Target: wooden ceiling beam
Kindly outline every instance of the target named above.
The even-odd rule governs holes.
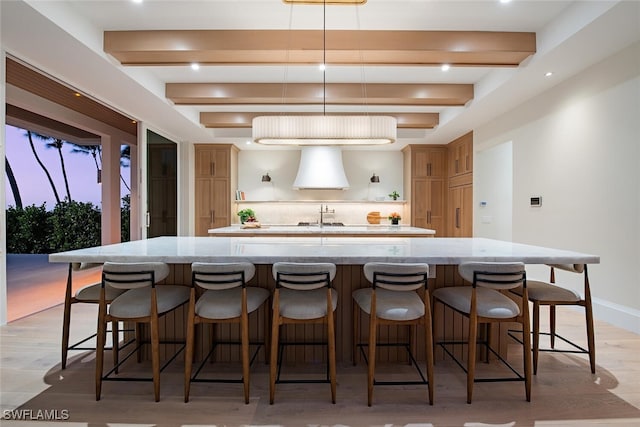
[[[536,52],[536,35],[532,32],[454,31],[392,31],[370,30],[330,30],[326,32],[326,48],[324,43],[322,30],[148,30],[144,31],[104,31],[104,51],[111,55],[124,65],[152,66],[165,65],[188,65],[196,61],[203,65],[314,64],[321,63],[326,50],[326,63],[337,65],[437,65],[445,63],[455,66],[518,66],[522,61]]]
[[[281,113],[267,112],[200,112],[200,123],[207,128],[251,128],[252,124],[252,119],[257,116],[274,115],[278,115]],[[368,113],[368,115],[382,115],[395,117],[397,120],[397,127],[404,129],[433,129],[439,124],[439,113],[383,113],[377,112],[375,113]],[[282,113],[282,115],[317,115],[317,113]],[[364,113],[330,113],[330,115],[359,115]]]
[[[323,92],[323,83],[293,83],[289,84],[273,83],[168,83],[165,87],[165,96],[177,105],[264,104],[313,105],[400,105],[423,106],[463,106],[474,96],[473,84],[356,84],[338,83],[326,84],[326,92]]]

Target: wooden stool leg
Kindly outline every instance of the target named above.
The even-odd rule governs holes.
[[[588,343],[589,358],[590,362],[590,366],[592,374],[595,374],[596,367],[595,348],[594,323],[592,308],[590,301],[588,301],[585,307],[586,327]]]
[[[331,399],[333,404],[337,403],[336,402],[336,367],[335,344],[335,323],[334,314],[332,310],[327,316],[327,331],[329,363],[329,373],[331,384]]]
[[[372,303],[372,310],[369,319],[369,328],[368,351],[368,390],[367,402],[368,406],[372,406],[374,382],[376,355],[377,322],[373,305]]]
[[[189,401],[192,367],[193,362],[195,329],[195,289],[192,288],[189,302],[188,313],[186,343],[185,360],[184,383],[184,399],[185,403]]]
[[[360,340],[360,318],[361,314],[357,303],[353,299],[352,306],[352,314],[353,318],[352,321],[353,325],[352,348],[352,360],[353,366],[357,366],[358,350],[358,344]]]
[[[274,404],[275,390],[275,386],[278,364],[278,351],[279,329],[280,327],[278,290],[276,290],[274,300],[271,340],[270,363],[270,404]]]
[[[551,305],[549,306],[550,316],[550,345],[552,349],[555,348],[556,323],[556,309],[555,305]]]
[[[536,301],[533,304],[533,374],[536,376],[537,372],[539,353],[539,346],[540,324],[540,303]]]
[[[242,356],[243,378],[244,392],[244,396],[245,404],[248,404],[250,399],[250,370],[249,341],[249,337],[248,316],[246,310],[246,304],[241,317],[241,336]]]
[[[103,370],[104,360],[104,349],[106,338],[106,326],[107,322],[106,317],[106,307],[104,304],[100,304],[98,320],[98,324],[96,342],[96,369],[95,374],[96,396],[96,400],[99,401],[101,397],[101,390]],[[102,292],[104,292],[103,288]]]
[[[471,404],[472,400],[475,372],[477,337],[477,317],[473,314],[469,319],[468,347],[467,388],[467,403]]]
[[[433,366],[434,355],[433,346],[433,336],[431,319],[432,319],[430,303],[428,296],[425,299],[425,313],[423,321],[425,333],[425,352],[428,386],[429,404],[433,406],[434,398],[434,389]]]
[[[67,282],[66,286],[64,307],[63,322],[63,329],[61,351],[61,368],[64,369],[66,368],[67,357],[68,353],[70,324],[72,298],[72,264],[69,264],[69,268]]]

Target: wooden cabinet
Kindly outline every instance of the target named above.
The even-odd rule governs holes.
[[[445,146],[408,145],[403,151],[405,170],[404,183],[405,195],[410,204],[411,226],[433,229],[436,231],[436,237],[446,236],[446,216],[447,166],[446,159],[447,152]]]
[[[446,150],[441,147],[434,147],[424,146],[426,147],[412,148],[412,163],[411,168],[413,178],[442,178],[446,177]]]
[[[446,230],[445,205],[446,183],[445,179],[435,179],[417,178],[413,180],[412,187],[411,213],[412,222],[412,226],[432,229],[436,231],[436,237],[440,237],[445,236]]]
[[[452,237],[473,237],[473,133],[470,132],[453,141],[447,146],[448,168],[448,198],[447,213],[448,235]]]
[[[447,150],[448,162],[448,167],[449,177],[453,177],[473,172],[473,134],[470,132],[455,140],[450,143]]]
[[[448,215],[449,231],[448,235],[451,237],[472,237],[473,219],[472,213],[473,209],[473,185],[464,185],[457,187],[453,187],[449,189],[448,201],[449,203]]]
[[[232,188],[236,187],[237,177],[236,167],[237,161],[237,148],[232,145],[214,145],[196,144],[195,149],[195,236],[207,236],[209,229],[230,226],[232,219]]]

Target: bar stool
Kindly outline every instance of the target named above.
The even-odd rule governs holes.
[[[517,381],[524,381],[526,400],[530,402],[531,392],[531,349],[526,275],[523,263],[502,263],[468,262],[459,265],[459,273],[466,281],[471,282],[472,286],[455,286],[439,288],[433,292],[434,305],[439,302],[468,318],[468,341],[442,341],[438,343],[467,374],[467,403],[471,403],[474,382]],[[487,341],[477,342],[478,325],[501,322],[516,322],[521,324],[524,332],[523,347],[523,356],[524,376],[519,373],[490,346],[490,328],[487,328]],[[514,373],[517,377],[475,378],[476,356],[476,348],[478,344],[484,345],[488,352],[492,353]],[[446,346],[450,344],[466,344],[468,348],[468,359],[466,369]],[[499,291],[507,291],[518,287],[522,288],[520,305]],[[435,329],[437,316],[433,316]]]
[[[591,373],[595,373],[596,364],[595,357],[595,339],[590,287],[586,264],[557,264],[550,266],[550,278],[549,282],[534,280],[527,280],[528,300],[533,303],[533,373],[537,373],[539,351],[568,353],[589,354]],[[556,334],[556,306],[567,305],[581,306],[585,308],[585,315],[588,350],[568,339]],[[583,275],[584,279],[584,299],[575,291],[556,285],[555,271],[557,269]],[[540,306],[549,306],[550,326],[549,332],[540,332]],[[570,345],[574,349],[555,349],[555,337]],[[550,336],[550,347],[540,349],[540,335]],[[512,337],[519,341],[521,340],[513,335],[514,331],[510,331]],[[518,288],[512,291],[518,293]]]
[[[139,351],[143,343],[140,334],[141,324],[148,323],[150,327],[150,337],[154,392],[155,402],[160,400],[160,373],[184,348],[184,342],[174,355],[160,368],[159,346],[161,343],[159,337],[158,322],[159,318],[183,305],[189,301],[190,288],[186,286],[172,285],[156,286],[156,283],[167,277],[169,273],[169,266],[161,262],[131,263],[116,263],[106,262],[103,267],[100,297],[96,359],[96,400],[100,400],[102,382],[107,380],[116,381],[149,381],[149,378],[123,377],[112,378],[110,375],[118,370],[119,366],[135,353],[140,357]],[[112,322],[115,328],[118,321],[136,322],[136,338],[137,346],[119,363],[117,342],[113,347],[114,367],[103,376],[104,350],[107,323]],[[112,301],[107,310],[106,297],[106,285],[126,291]]]
[[[322,382],[331,384],[331,397],[332,403],[336,403],[336,376],[334,312],[337,307],[338,294],[331,286],[336,273],[336,266],[331,263],[301,263],[279,262],[272,265],[272,272],[276,282],[276,287],[273,294],[273,312],[270,363],[270,404],[274,404],[275,390],[275,384],[288,382],[301,383],[315,383]],[[328,349],[328,378],[324,380],[280,380],[280,375],[282,358],[281,349],[286,345],[299,343],[279,343],[279,331],[282,324],[323,324],[327,326],[327,339],[325,344]]]
[[[65,295],[61,352],[61,369],[66,369],[68,350],[95,350],[95,346],[87,346],[83,345],[88,341],[96,337],[96,333],[80,340],[73,344],[69,345],[71,314],[71,309],[72,305],[78,303],[99,304],[100,298],[101,282],[88,285],[80,289],[73,296],[73,273],[92,269],[102,267],[101,263],[69,263]],[[105,289],[105,295],[106,303],[110,304],[112,300],[125,291],[108,286]],[[116,342],[119,338],[117,333],[117,329],[112,328],[113,342]]]
[[[428,384],[429,404],[433,404],[434,387],[433,376],[433,339],[432,335],[430,301],[427,283],[429,266],[425,264],[392,263],[366,263],[363,268],[365,276],[373,287],[359,289],[353,292],[353,363],[356,364],[357,347],[368,346],[368,357],[362,350],[368,365],[368,406],[372,406],[373,388],[377,385]],[[426,380],[414,357],[411,340],[407,343],[394,343],[386,345],[402,346],[407,349],[411,363],[415,366],[422,381],[376,381],[374,376],[376,360],[377,335],[378,325],[409,325],[412,329],[419,324],[424,327],[425,351],[427,378]],[[360,325],[358,308],[369,315],[369,331],[367,344],[358,344],[360,340]],[[422,298],[416,291],[422,291]]]
[[[191,382],[228,382],[235,383],[242,382],[244,386],[244,400],[248,405],[250,394],[250,365],[257,354],[259,346],[251,360],[249,356],[249,315],[259,309],[269,297],[269,293],[267,289],[252,286],[247,286],[247,282],[255,275],[255,268],[253,264],[246,262],[237,263],[193,263],[191,267],[193,286],[191,290],[187,328],[187,340],[185,360],[185,383],[184,400],[188,403]],[[202,379],[196,377],[219,342],[214,340],[210,351],[192,377],[191,377],[194,346],[194,336],[195,324],[212,323],[214,328],[216,323],[234,323],[240,325],[240,342],[224,342],[228,344],[241,344],[242,372],[243,376],[241,380]],[[266,356],[268,336],[268,322],[264,324],[264,343]],[[196,300],[196,290],[204,290],[200,297]]]

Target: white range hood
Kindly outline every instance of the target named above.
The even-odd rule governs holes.
[[[302,148],[298,172],[293,185],[294,189],[345,189],[349,188],[349,183],[345,174],[342,159],[342,152],[339,147],[331,146],[308,146]]]

